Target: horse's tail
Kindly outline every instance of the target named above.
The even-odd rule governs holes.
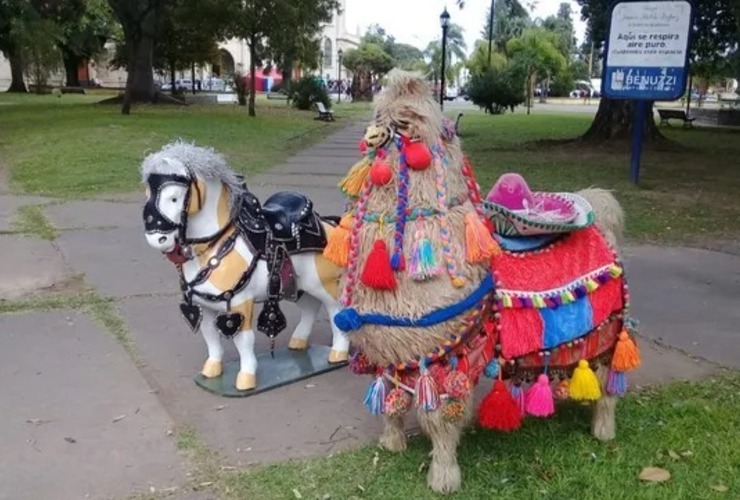
[[[619,251],[623,242],[623,238],[625,219],[622,207],[611,191],[598,188],[589,188],[579,191],[577,194],[585,198],[591,205],[594,211],[595,215],[596,224],[603,233],[609,243],[615,250]]]

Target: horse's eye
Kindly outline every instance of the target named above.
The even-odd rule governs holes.
[[[177,201],[177,199],[178,198],[175,197],[171,198],[171,202],[174,203],[178,202]]]

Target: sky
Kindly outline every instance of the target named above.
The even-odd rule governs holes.
[[[481,38],[480,33],[484,26],[487,9],[491,0],[465,0],[465,6],[461,11],[457,8],[454,0],[346,0],[346,25],[349,32],[354,33],[359,25],[361,35],[364,34],[368,26],[376,23],[380,25],[399,42],[411,44],[423,50],[430,41],[441,36],[439,17],[446,5],[452,22],[462,25],[469,52],[476,40]],[[539,0],[531,13],[532,18],[545,17],[556,14],[560,4],[566,2],[571,4],[578,42],[582,42],[586,25],[580,20],[580,9],[575,1],[559,0]],[[526,5],[530,0],[524,0],[521,4]]]

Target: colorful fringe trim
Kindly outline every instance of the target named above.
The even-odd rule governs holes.
[[[500,307],[507,308],[543,309],[548,308],[552,309],[575,301],[586,296],[612,280],[621,277],[623,273],[622,267],[617,264],[610,264],[559,289],[535,293],[513,291],[502,289],[496,290],[496,300]]]

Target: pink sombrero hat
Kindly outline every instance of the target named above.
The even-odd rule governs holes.
[[[529,236],[573,231],[587,227],[594,223],[593,209],[584,198],[572,193],[532,192],[522,176],[515,173],[508,173],[501,176],[488,194],[483,204],[484,210],[494,224],[496,233],[505,236]]]

